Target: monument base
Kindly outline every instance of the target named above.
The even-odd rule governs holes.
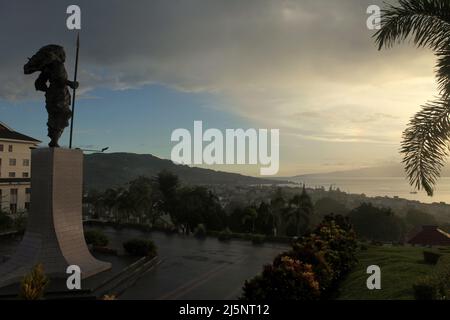
[[[66,270],[69,265],[76,265],[80,267],[84,279],[110,269],[112,264],[97,260],[91,255],[85,241],[82,220],[83,156],[82,150],[51,148],[45,148],[32,150],[31,161],[31,204],[27,228],[23,240],[10,260],[0,265],[0,286],[5,286],[18,281],[37,264],[42,264],[45,272],[49,277],[68,277]]]

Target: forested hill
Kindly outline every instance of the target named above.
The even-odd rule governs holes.
[[[143,155],[128,153],[113,153],[109,154],[97,154],[85,155],[84,170],[84,182],[87,190],[93,189],[102,190],[112,187],[122,186],[132,180],[140,176],[152,177],[163,170],[167,170],[179,176],[181,181],[188,184],[203,185],[203,184],[216,185],[222,184],[235,185],[268,184],[284,183],[281,181],[277,181],[252,177],[236,174],[179,165],[174,164],[172,161],[158,158],[152,155]]]

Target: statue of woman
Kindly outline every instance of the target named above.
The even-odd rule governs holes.
[[[71,98],[68,88],[77,89],[79,85],[78,82],[68,80],[67,72],[64,65],[66,57],[65,52],[63,47],[56,45],[47,45],[39,50],[28,62],[24,67],[24,73],[27,75],[37,72],[41,72],[35,83],[36,90],[45,92],[46,102],[46,107],[48,114],[48,135],[51,140],[48,147],[59,148],[58,141],[66,127],[69,126],[69,121],[73,113],[70,108]]]

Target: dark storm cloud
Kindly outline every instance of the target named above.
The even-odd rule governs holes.
[[[80,1],[58,1],[54,0],[34,1],[28,0],[12,1],[0,0],[0,38],[3,48],[0,52],[0,97],[8,99],[20,98],[30,94],[30,80],[21,75],[21,70],[26,58],[42,45],[49,43],[58,43],[66,46],[68,57],[68,66],[70,70],[73,59],[75,32],[65,29],[66,7],[71,4],[78,4],[82,10],[82,79],[89,87],[102,86],[120,89],[156,82],[174,86],[184,90],[232,90],[262,77],[270,81],[272,76],[278,81],[295,66],[301,73],[295,76],[306,78],[310,75],[325,73],[332,77],[334,73],[342,72],[358,61],[368,61],[377,54],[369,38],[371,33],[365,27],[367,5],[381,1],[367,0],[335,0],[321,1],[311,0],[288,1],[266,0],[225,0],[145,1],[141,0],[127,1],[112,0]]]

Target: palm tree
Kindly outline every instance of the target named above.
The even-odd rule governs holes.
[[[383,11],[381,29],[374,35],[380,51],[383,48],[389,48],[398,43],[411,39],[417,47],[428,47],[434,52],[437,58],[436,73],[440,96],[433,101],[426,103],[420,112],[415,115],[404,132],[401,150],[404,156],[404,163],[407,175],[411,184],[419,190],[423,188],[429,196],[433,195],[436,182],[440,175],[442,169],[449,154],[448,143],[450,139],[450,9],[450,0],[399,0],[399,6],[390,5]]]
[[[300,236],[302,232],[301,228],[302,226],[302,221],[304,222],[303,227],[305,232],[310,223],[310,217],[313,211],[313,205],[311,199],[306,191],[306,187],[304,185],[302,193],[294,196],[290,201],[289,205],[289,209],[286,213],[287,218],[293,220],[295,224],[297,236]]]
[[[125,217],[126,222],[131,222],[130,221],[132,217],[134,218],[139,209],[138,205],[133,196],[130,192],[129,190],[122,190],[117,200],[117,208],[120,216],[119,220],[122,221],[121,217]]]
[[[242,218],[242,222],[244,225],[249,221],[251,225],[251,231],[253,235],[255,232],[255,224],[258,217],[258,213],[256,209],[253,207],[249,207],[244,210],[244,214]]]
[[[286,202],[284,198],[283,191],[281,188],[277,188],[270,202],[269,211],[272,217],[272,227],[273,235],[277,237],[281,217],[286,205]]]
[[[113,217],[116,222],[119,222],[119,214],[117,209],[118,205],[118,200],[120,195],[122,191],[119,189],[114,189],[110,188],[105,191],[103,195],[103,202],[105,206],[108,210],[109,215]]]
[[[153,222],[155,221],[155,217],[154,202],[154,193],[152,189],[152,179],[144,177],[140,177],[130,182],[129,191],[130,195],[133,199],[132,201],[135,203],[137,216],[141,224],[143,218],[147,219]]]

